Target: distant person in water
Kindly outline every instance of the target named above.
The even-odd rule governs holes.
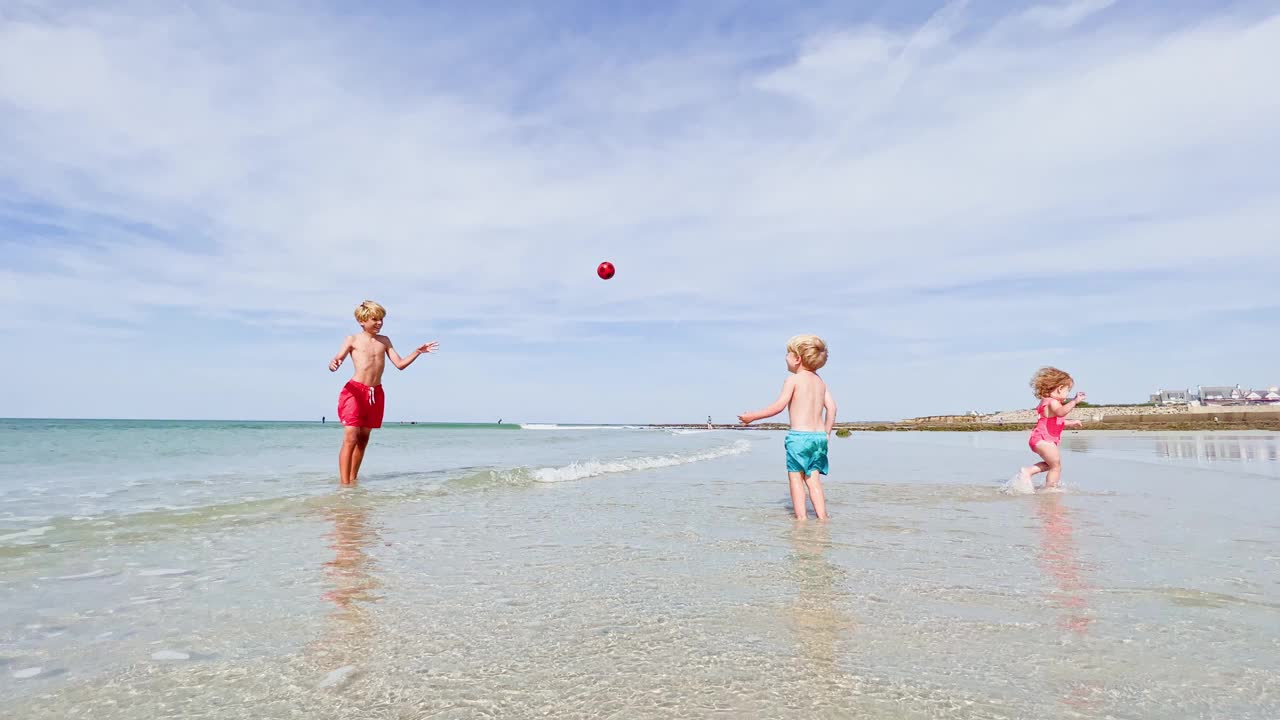
[[[1047,472],[1045,490],[1056,489],[1059,485],[1061,473],[1060,445],[1063,428],[1082,426],[1081,421],[1064,419],[1087,397],[1085,393],[1079,391],[1071,401],[1066,400],[1075,383],[1068,373],[1054,367],[1043,367],[1031,379],[1031,386],[1040,401],[1036,408],[1037,423],[1028,440],[1029,448],[1041,458],[1040,462],[1020,469],[1013,481],[1022,487],[1031,488],[1033,475]]]
[[[707,429],[713,429],[713,425],[712,418],[711,416],[708,416],[707,421]]]
[[[796,519],[807,519],[806,488],[818,519],[828,519],[820,476],[828,473],[828,441],[836,418],[836,405],[824,382],[815,372],[827,363],[828,351],[825,342],[815,335],[797,335],[788,342],[785,360],[789,373],[777,401],[762,410],[744,413],[738,417],[744,425],[779,414],[784,409],[789,410],[790,430],[784,441],[790,492]]]
[[[433,341],[422,345],[402,359],[387,336],[379,334],[386,315],[385,309],[376,302],[366,300],[355,309],[354,315],[363,332],[347,337],[329,365],[330,372],[337,371],[347,356],[352,356],[353,374],[340,393],[338,401],[338,416],[344,427],[344,437],[339,456],[340,484],[355,485],[372,429],[381,428],[384,416],[384,392],[381,384],[386,358],[390,358],[393,365],[403,371],[421,355],[432,352],[439,346]]]

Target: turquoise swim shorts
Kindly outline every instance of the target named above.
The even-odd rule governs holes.
[[[785,438],[786,463],[788,472],[802,472],[806,477],[817,471],[824,475],[828,474],[828,437],[826,432],[811,432],[789,431]]]

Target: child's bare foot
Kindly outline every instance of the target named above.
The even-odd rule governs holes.
[[[1032,476],[1025,468],[1021,468],[1006,484],[1003,491],[1008,494],[1029,494],[1034,492],[1034,486],[1032,480]]]

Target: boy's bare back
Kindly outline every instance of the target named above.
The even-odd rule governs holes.
[[[790,424],[792,430],[803,432],[825,432],[831,430],[826,425],[823,412],[827,402],[827,391],[825,383],[816,373],[802,368],[788,378],[784,386],[784,394],[787,389],[787,385],[791,385],[791,395],[788,405]]]

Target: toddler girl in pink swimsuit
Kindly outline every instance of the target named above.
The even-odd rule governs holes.
[[[1077,393],[1074,399],[1065,401],[1073,386],[1073,380],[1068,373],[1053,367],[1040,368],[1032,379],[1031,385],[1040,401],[1036,409],[1037,423],[1028,440],[1029,448],[1042,458],[1041,462],[1021,468],[1014,480],[1021,486],[1030,488],[1032,476],[1042,472],[1048,472],[1045,489],[1056,488],[1059,484],[1061,469],[1059,446],[1063,429],[1067,427],[1081,427],[1081,421],[1064,419],[1086,396],[1084,392]]]

